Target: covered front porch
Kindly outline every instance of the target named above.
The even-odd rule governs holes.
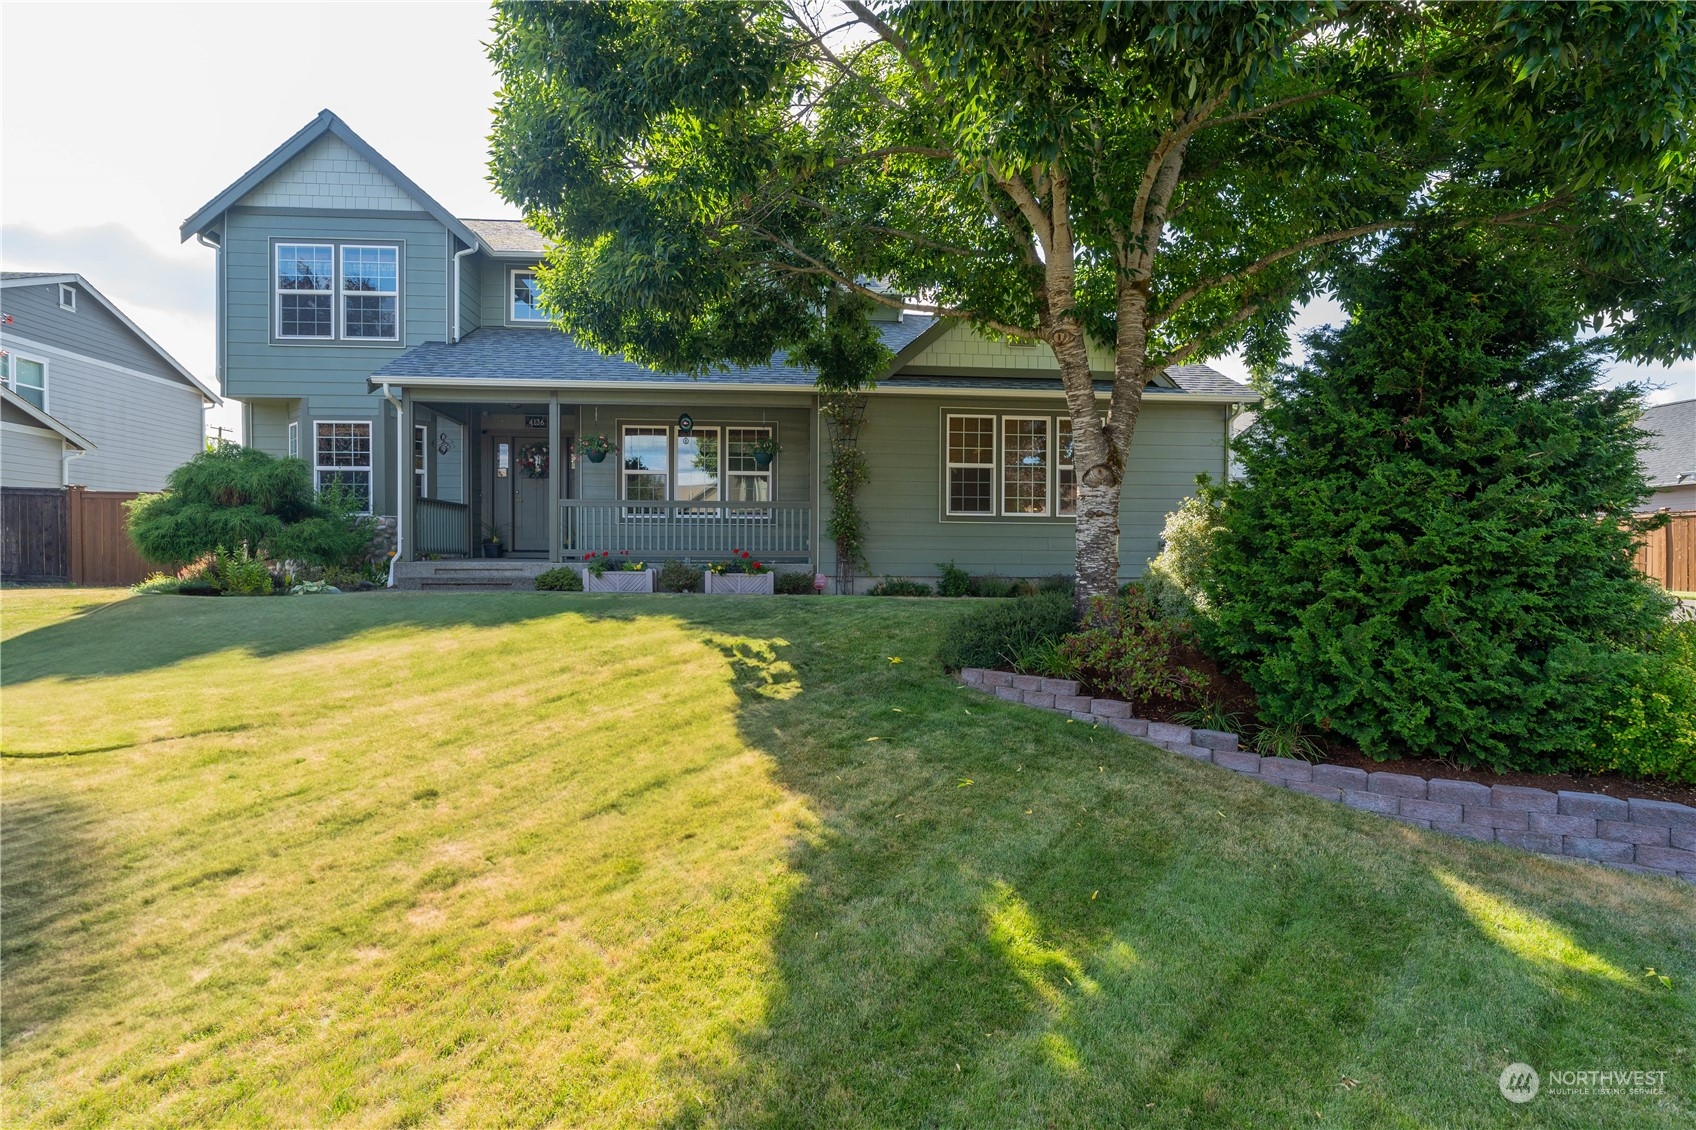
[[[487,389],[405,389],[397,394],[402,433],[412,438],[390,474],[411,484],[399,492],[398,535],[401,562],[571,562],[604,552],[649,561],[681,560],[700,567],[745,549],[770,563],[815,568],[818,527],[815,407],[811,395],[758,392],[732,400],[719,393],[683,398],[644,390],[557,392],[513,389],[511,398],[491,398]]]

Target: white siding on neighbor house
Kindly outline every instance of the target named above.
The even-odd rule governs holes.
[[[95,444],[97,450],[71,462],[69,482],[97,490],[124,491],[155,491],[164,487],[168,473],[194,456],[204,447],[204,426],[201,395],[197,390],[114,371],[101,365],[50,354],[48,401],[51,415]]]
[[[7,421],[0,425],[0,485],[7,487],[40,488],[54,488],[62,485],[64,444],[60,437],[46,430]]]
[[[1696,510],[1696,483],[1690,483],[1685,485],[1658,489],[1648,500],[1639,507],[1640,512],[1651,512],[1667,509],[1677,512]]]
[[[328,133],[299,153],[240,202],[245,205],[257,207],[424,211],[409,194],[340,139]]]

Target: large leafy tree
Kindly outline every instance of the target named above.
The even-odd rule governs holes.
[[[541,276],[545,296],[563,327],[590,345],[674,372],[763,361],[777,348],[816,368],[826,390],[863,386],[884,358],[866,321],[869,303],[902,301],[1009,338],[1047,342],[1060,365],[1079,469],[1077,560],[1080,599],[1117,584],[1120,487],[1145,385],[1166,366],[1243,346],[1257,364],[1282,356],[1292,309],[1402,226],[1486,229],[1546,248],[1582,312],[1617,327],[1617,350],[1634,357],[1690,355],[1696,306],[1696,206],[1688,144],[1696,87],[1696,12],[1689,3],[868,3],[788,0],[709,4],[631,1],[605,4],[499,2],[493,56],[503,77],[490,162],[496,183],[556,245]],[[1112,351],[1112,394],[1103,423],[1092,380],[1090,343]]]

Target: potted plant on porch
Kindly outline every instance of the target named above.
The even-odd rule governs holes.
[[[768,567],[754,558],[749,551],[737,549],[732,551],[731,561],[711,564],[705,576],[707,594],[746,595],[774,595],[774,575]]]
[[[581,455],[591,463],[596,464],[602,463],[609,454],[616,451],[616,443],[604,433],[596,435],[582,437],[577,444],[576,453]]]
[[[655,570],[649,568],[644,562],[630,559],[628,550],[615,555],[608,551],[584,555],[584,579],[586,592],[652,593],[654,589]]]
[[[479,555],[483,558],[501,558],[504,554],[504,544],[499,527],[493,523],[483,523],[479,551]]]

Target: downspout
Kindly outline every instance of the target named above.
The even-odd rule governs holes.
[[[450,344],[457,344],[460,338],[461,318],[461,264],[464,256],[479,250],[479,244],[473,240],[470,246],[452,255],[452,279],[453,291],[451,332],[448,340]]]
[[[403,553],[402,536],[402,524],[399,520],[399,509],[402,504],[402,488],[407,485],[406,474],[406,457],[411,445],[408,438],[401,435],[404,424],[403,404],[391,392],[389,382],[383,381],[382,393],[385,400],[394,406],[397,416],[396,469],[397,474],[396,485],[397,494],[396,547],[390,559],[386,587],[393,588],[396,583],[395,573],[396,565]]]
[[[70,486],[69,470],[70,462],[74,459],[80,458],[87,454],[85,450],[62,451],[62,485],[66,487]]]

